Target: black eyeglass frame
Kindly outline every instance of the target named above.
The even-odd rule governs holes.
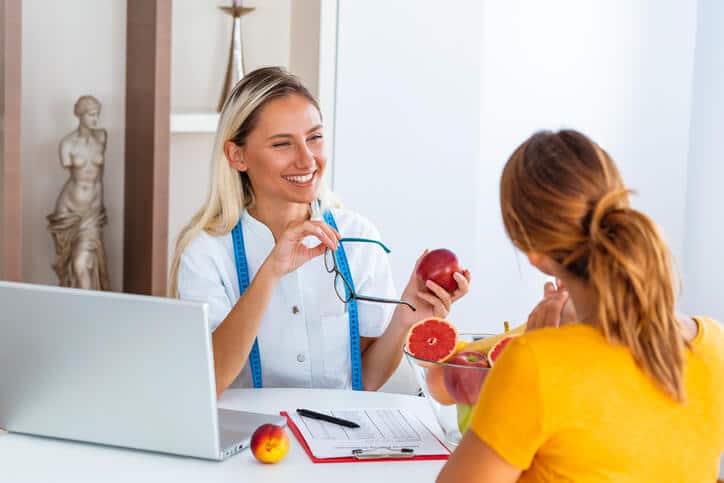
[[[351,284],[340,271],[338,267],[336,258],[329,248],[326,248],[324,256],[324,261],[326,272],[335,274],[334,285],[334,289],[336,294],[341,301],[346,304],[352,300],[356,300],[377,303],[398,304],[405,305],[413,311],[417,310],[415,306],[409,302],[404,300],[392,299],[363,295],[356,293]],[[367,243],[375,244],[382,248],[386,253],[391,253],[390,249],[380,241],[363,238],[341,238],[337,243],[346,243],[350,242]],[[346,290],[344,296],[339,293],[337,279],[340,278]],[[329,258],[331,258],[331,268]]]

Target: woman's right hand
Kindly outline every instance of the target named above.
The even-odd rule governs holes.
[[[281,277],[295,270],[308,261],[323,254],[327,248],[334,251],[338,248],[338,241],[342,236],[333,228],[321,220],[307,220],[302,222],[295,222],[289,225],[275,245],[265,262],[276,277]],[[320,242],[317,246],[307,247],[302,241],[309,236],[316,237]]]

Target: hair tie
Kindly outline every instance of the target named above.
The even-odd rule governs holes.
[[[609,192],[602,196],[596,203],[591,211],[590,219],[590,223],[588,231],[591,243],[596,244],[600,237],[602,228],[606,225],[605,221],[609,214],[617,210],[628,208],[628,197],[631,192],[628,188],[620,188]]]

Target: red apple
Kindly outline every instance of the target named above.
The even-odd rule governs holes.
[[[456,272],[462,272],[456,255],[452,251],[445,249],[436,249],[427,253],[420,262],[417,269],[418,276],[424,281],[431,280],[452,294],[458,287],[457,282],[452,275]]]
[[[464,351],[452,357],[446,361],[444,373],[444,380],[446,389],[455,402],[461,404],[475,404],[477,400],[484,381],[487,376],[490,367],[486,355],[479,352],[471,351]]]
[[[255,430],[251,438],[250,447],[252,452],[256,459],[263,463],[275,463],[283,459],[287,454],[290,444],[289,439],[283,427],[272,424],[263,424]]]

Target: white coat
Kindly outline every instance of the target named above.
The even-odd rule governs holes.
[[[325,270],[324,255],[310,261],[281,279],[274,291],[263,317],[257,336],[260,353],[264,387],[294,387],[351,388],[349,324],[346,305],[335,295],[334,276]],[[215,330],[227,315],[240,296],[231,233],[223,236],[212,236],[202,231],[187,247],[181,256],[178,277],[178,290],[180,299],[207,302],[211,328]],[[366,243],[345,243],[344,246],[356,292],[360,294],[388,298],[396,298],[388,256],[378,245]],[[268,227],[244,211],[241,217],[250,281],[274,247],[274,237]],[[390,320],[394,305],[358,301],[359,315],[359,332],[361,337],[376,337],[382,334]],[[359,237],[382,241],[377,229],[362,216],[344,209],[332,209],[341,237]],[[248,363],[230,387],[252,387],[250,367]],[[319,241],[315,238],[304,242],[313,245]]]

